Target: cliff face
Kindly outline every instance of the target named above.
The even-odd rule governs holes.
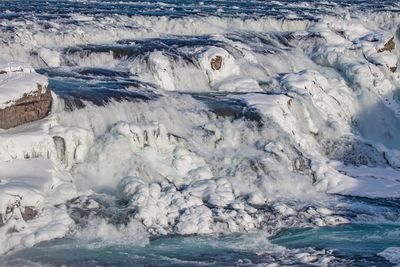
[[[30,95],[25,94],[23,97],[15,101],[15,104],[8,107],[0,110],[0,128],[6,129],[18,126],[19,125],[41,119],[48,115],[51,109],[52,101],[52,96],[49,88],[46,84],[45,86],[38,84],[38,90]]]
[[[0,62],[0,128],[5,129],[11,128],[26,123],[41,119],[48,115],[51,109],[52,101],[52,96],[48,85],[48,81],[46,77],[37,73],[29,66],[22,64],[18,64],[15,62]]]

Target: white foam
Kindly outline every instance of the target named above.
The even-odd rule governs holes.
[[[28,21],[22,23],[6,20],[1,21],[2,27],[16,27],[18,31],[18,35],[11,31],[5,33],[3,38],[7,43],[0,50],[7,51],[6,56],[13,58],[29,57],[30,51],[39,48],[45,48],[64,47],[90,43],[100,43],[111,42],[122,39],[145,38],[149,38],[163,36],[167,34],[184,35],[195,35],[221,33],[228,31],[243,30],[252,30],[262,32],[270,30],[287,31],[285,30],[304,29],[309,23],[309,21],[276,19],[275,18],[249,19],[216,17],[194,18],[188,17],[178,18],[158,17],[136,16],[131,17],[125,16],[115,16],[86,20],[84,24],[79,25],[68,23],[63,23],[63,21],[52,21],[53,27],[52,31],[47,30],[38,21]],[[25,26],[29,24],[32,25],[29,29]]]
[[[84,243],[92,249],[97,247],[101,247],[109,245],[131,245],[133,244],[143,246],[147,245],[149,242],[149,236],[146,232],[142,225],[138,222],[132,221],[125,225],[114,225],[103,220],[99,219],[92,219],[88,224],[83,227],[76,228],[73,236],[81,243]]]
[[[390,262],[394,264],[398,264],[395,266],[399,266],[400,264],[400,248],[398,247],[390,247],[379,253],[378,254],[378,255],[383,257]]]
[[[34,60],[32,49],[41,58],[36,65],[58,67],[68,63],[75,67],[103,67],[123,69],[142,82],[154,84],[159,98],[143,102],[112,101],[103,107],[85,103],[85,107],[65,112],[57,101],[51,116],[45,120],[0,132],[0,166],[13,165],[5,168],[6,177],[0,186],[1,210],[6,214],[8,203],[13,202],[17,193],[22,195],[22,207],[32,205],[41,209],[40,215],[29,222],[21,221],[21,211],[7,215],[8,223],[18,231],[8,235],[0,253],[48,239],[64,236],[72,222],[63,205],[52,207],[77,194],[107,193],[122,199],[132,214],[129,224],[115,226],[103,219],[90,221],[87,228],[75,228],[74,235],[87,242],[99,234],[102,242],[147,242],[148,234],[180,234],[184,235],[235,232],[248,232],[263,228],[272,232],[291,226],[322,226],[348,223],[348,219],[335,215],[335,199],[328,194],[341,194],[372,197],[399,197],[398,174],[398,123],[400,109],[396,99],[400,75],[387,70],[398,63],[398,49],[378,53],[392,35],[394,26],[386,20],[375,24],[354,18],[326,17],[315,22],[278,20],[269,18],[249,19],[208,17],[204,18],[128,17],[118,16],[100,21],[93,17],[77,16],[76,20],[86,23],[79,25],[61,25],[51,33],[35,22],[30,29],[13,21],[2,21],[4,25],[15,26],[22,31],[13,39],[10,32],[5,36],[6,44],[0,48],[8,57]],[[64,55],[63,48],[80,44],[110,42],[127,38],[164,37],[169,34],[180,35],[214,34],[209,39],[217,45],[176,48],[182,54],[171,51],[150,51],[133,58],[115,58],[112,52]],[[175,91],[233,92],[229,95],[217,94],[215,99],[246,106],[237,115],[253,114],[254,118],[233,118],[211,112],[206,104]],[[27,89],[36,75],[30,67],[13,63],[0,63],[0,70],[23,72],[13,74],[21,83],[4,81],[8,89],[16,86]],[[37,162],[47,164],[44,171],[33,175],[20,169],[25,166],[30,173]],[[304,263],[316,263],[318,256],[298,253],[297,258]],[[217,68],[211,62],[220,56],[222,65]],[[89,206],[96,211],[101,205],[94,202]],[[64,177],[57,168],[70,171]],[[57,201],[55,193],[66,197]],[[17,98],[13,95],[7,95],[7,101]],[[356,150],[359,143],[365,150]],[[21,160],[30,157],[39,160]]]

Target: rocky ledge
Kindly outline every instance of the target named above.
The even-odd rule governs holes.
[[[378,53],[382,53],[386,51],[390,52],[395,49],[395,44],[394,37],[391,37],[383,46],[382,48],[378,48],[377,51]]]
[[[11,128],[26,123],[41,119],[48,115],[51,109],[52,103],[52,96],[48,85],[48,81],[46,77],[37,73],[28,65],[16,62],[5,62],[0,60],[0,128],[5,129]]]

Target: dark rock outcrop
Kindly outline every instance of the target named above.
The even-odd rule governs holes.
[[[220,70],[222,66],[223,62],[223,58],[221,56],[217,56],[211,60],[211,68],[214,70]]]
[[[65,140],[63,137],[59,136],[53,136],[53,140],[56,148],[57,154],[57,158],[58,158],[60,162],[65,163],[65,155],[66,147]]]
[[[382,53],[386,51],[390,52],[395,49],[395,45],[394,38],[393,36],[389,41],[385,43],[384,47],[377,50],[378,53]]]
[[[43,118],[48,115],[51,109],[52,103],[52,97],[51,92],[47,85],[37,84],[37,91],[34,92],[28,95],[26,94],[15,102],[13,105],[0,110],[0,128],[7,129],[26,123],[38,120]]]
[[[19,201],[8,206],[5,214],[0,214],[0,227],[3,227],[7,222],[13,215],[14,209],[19,209],[19,213],[20,213],[22,218],[24,221],[28,221],[32,220],[38,215],[39,211],[37,207],[30,206],[22,207],[21,208]]]

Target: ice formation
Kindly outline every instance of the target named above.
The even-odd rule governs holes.
[[[86,219],[93,222],[105,235],[125,235],[145,231],[152,235],[179,234],[183,235],[246,232],[265,229],[269,234],[290,226],[326,226],[347,223],[352,219],[340,213],[333,194],[372,197],[400,197],[398,146],[400,106],[398,96],[400,73],[397,68],[399,51],[398,17],[382,14],[387,19],[381,21],[372,14],[362,14],[371,20],[364,21],[359,18],[324,16],[314,21],[266,18],[244,20],[237,18],[200,18],[128,17],[122,16],[98,18],[81,16],[72,18],[81,22],[81,26],[53,21],[46,25],[32,20],[29,28],[12,20],[1,20],[1,30],[13,28],[19,33],[13,39],[14,31],[5,30],[0,50],[5,57],[0,63],[0,107],[7,105],[20,96],[30,92],[32,83],[46,83],[47,78],[15,60],[25,61],[50,76],[50,86],[54,86],[54,104],[50,116],[40,121],[0,132],[0,235],[6,237],[0,246],[1,254],[42,241],[65,236],[85,237],[84,231],[76,231]],[[81,88],[80,95],[69,95],[65,87],[87,80],[90,87],[107,81],[105,73],[112,77],[110,86],[124,84],[123,93],[135,93],[141,90],[150,90],[156,96],[145,100],[110,100],[98,105],[88,98],[77,105],[68,101],[97,91]],[[109,215],[108,209],[124,211],[117,219]],[[298,255],[305,262],[313,261],[306,255]],[[113,223],[119,226],[118,231],[111,227]]]
[[[0,246],[2,254],[19,248],[28,247],[42,241],[65,236],[68,232],[74,221],[69,217],[64,203],[69,199],[78,196],[69,174],[60,170],[49,160],[37,158],[39,159],[17,159],[7,162],[2,162],[0,166],[2,178],[0,181],[0,217],[0,232],[2,236],[2,241]]]
[[[15,101],[21,98],[25,95],[29,95],[38,90],[38,85],[40,85],[42,91],[44,91],[48,83],[47,79],[45,76],[37,74],[32,67],[28,64],[20,63],[22,62],[9,61],[2,59],[0,61],[0,109],[3,109],[15,103]]]

